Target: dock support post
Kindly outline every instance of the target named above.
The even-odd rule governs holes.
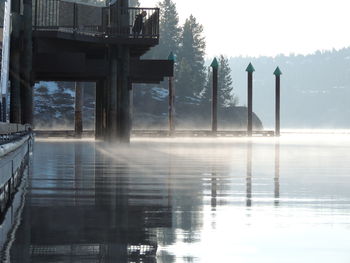
[[[169,77],[168,82],[168,118],[169,130],[169,134],[170,136],[174,136],[175,132],[175,94],[174,81],[174,77]],[[171,52],[168,57],[168,60],[173,62],[174,64],[175,62],[175,56],[173,52]]]
[[[131,120],[130,113],[131,115],[130,108],[130,91],[128,83],[129,83],[129,48],[126,46],[119,46],[118,50],[119,54],[118,65],[117,93],[117,138],[119,142],[124,143],[130,143]]]
[[[280,135],[280,77],[282,74],[281,70],[277,67],[274,73],[276,79],[275,80],[275,120],[275,136],[279,137]]]
[[[248,102],[248,116],[247,131],[247,135],[251,137],[252,136],[253,126],[253,122],[252,117],[253,119],[253,73],[255,70],[252,64],[250,63],[247,68],[246,70],[248,73],[248,92],[247,96]]]
[[[21,84],[21,118],[22,124],[28,124],[33,125],[33,96],[32,73],[32,20],[32,0],[24,0],[24,13],[23,17],[24,21],[23,40],[23,51],[21,59],[22,66],[22,70],[21,74],[22,78]]]
[[[175,98],[174,81],[174,77],[169,77],[168,82],[168,92],[169,96],[168,101],[169,105],[168,106],[168,116],[169,130],[169,134],[170,136],[174,136],[175,132],[175,124],[174,119],[175,111],[174,106]]]
[[[118,65],[118,55],[116,46],[111,46],[109,49],[110,62],[109,64],[110,70],[108,79],[107,96],[107,122],[106,139],[110,141],[115,141],[117,138],[117,82],[120,76],[118,74],[118,69],[120,65]]]
[[[96,93],[95,112],[95,139],[102,139],[103,135],[103,97],[104,85],[104,81],[102,80],[98,80],[96,83]]]
[[[82,83],[80,82],[76,82],[75,85],[75,93],[76,91],[75,98],[75,136],[78,137],[82,137],[83,127],[82,110],[83,112],[83,94]]]
[[[11,8],[12,16],[11,14],[12,22],[11,46],[10,55],[10,85],[11,83],[10,90],[10,123],[21,123],[21,97],[20,93],[21,93],[20,87],[21,77],[21,72],[20,68],[21,62],[20,42],[21,44],[20,38],[21,38],[20,34],[21,30],[21,14],[20,16],[21,5],[19,0],[13,0]]]
[[[212,87],[212,105],[211,103],[212,109],[212,131],[213,135],[216,135],[217,133],[217,127],[218,123],[217,119],[218,99],[218,69],[219,65],[217,60],[215,57],[211,65],[213,71],[212,80],[213,80]]]

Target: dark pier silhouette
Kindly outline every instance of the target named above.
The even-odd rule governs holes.
[[[112,4],[104,6],[94,6],[80,3],[57,0],[41,0],[25,1],[23,7],[23,15],[21,15],[21,6],[19,0],[13,0],[11,11],[13,28],[11,38],[10,77],[10,92],[11,96],[10,107],[10,121],[14,123],[33,124],[33,92],[32,88],[35,82],[42,81],[55,81],[96,82],[96,137],[101,139],[128,142],[130,138],[131,122],[131,107],[130,100],[133,83],[158,83],[166,77],[173,77],[173,60],[143,60],[139,58],[159,43],[159,8],[130,8],[127,0],[119,0]],[[78,113],[77,117],[78,133],[80,133],[80,121]],[[136,19],[138,19],[137,33],[135,27]]]

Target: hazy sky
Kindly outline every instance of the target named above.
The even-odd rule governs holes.
[[[176,3],[181,23],[192,13],[203,25],[207,41],[207,55],[211,56],[223,53],[230,56],[245,55],[252,56],[297,53],[305,54],[312,53],[318,49],[322,50],[350,46],[350,36],[348,28],[350,24],[350,0],[217,0],[213,1],[205,0],[172,0]],[[159,0],[140,0],[142,7],[153,7]]]

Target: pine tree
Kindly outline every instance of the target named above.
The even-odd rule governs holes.
[[[180,37],[181,30],[179,26],[179,22],[178,13],[176,9],[176,4],[171,0],[164,0],[158,3],[158,7],[160,8],[160,25],[159,32],[160,34],[159,45],[154,48],[148,53],[146,57],[150,58],[161,59],[167,59],[170,52],[177,54],[179,49],[179,45]]]
[[[177,77],[176,90],[178,96],[183,99],[190,97],[195,98],[199,98],[200,94],[203,89],[205,84],[206,76],[204,62],[205,48],[206,46],[205,39],[202,34],[203,34],[203,26],[198,23],[197,22],[195,17],[191,15],[186,21],[183,27],[182,32],[179,54],[178,58],[179,62],[179,67],[177,71]]]
[[[227,108],[236,106],[238,104],[238,100],[233,91],[233,83],[231,73],[231,69],[229,65],[228,59],[224,56],[220,55],[219,59],[218,78],[218,108]],[[209,109],[212,97],[212,81],[213,83],[212,75],[212,71],[209,67],[207,77],[207,81],[204,89],[201,94],[201,103],[204,108]]]
[[[236,105],[238,101],[233,92],[233,83],[231,75],[231,69],[229,65],[228,59],[224,56],[220,55],[219,61],[218,82],[218,100],[219,107],[224,108],[228,108]]]

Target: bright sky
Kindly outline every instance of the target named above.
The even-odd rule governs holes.
[[[229,56],[246,55],[250,56],[286,54],[295,53],[305,54],[312,53],[317,50],[338,49],[350,46],[350,36],[349,32],[350,18],[350,0],[212,0],[173,0],[177,5],[177,9],[182,23],[192,13],[204,27],[207,44],[207,56],[214,56],[222,53]],[[140,0],[142,7],[153,7],[159,0]]]

